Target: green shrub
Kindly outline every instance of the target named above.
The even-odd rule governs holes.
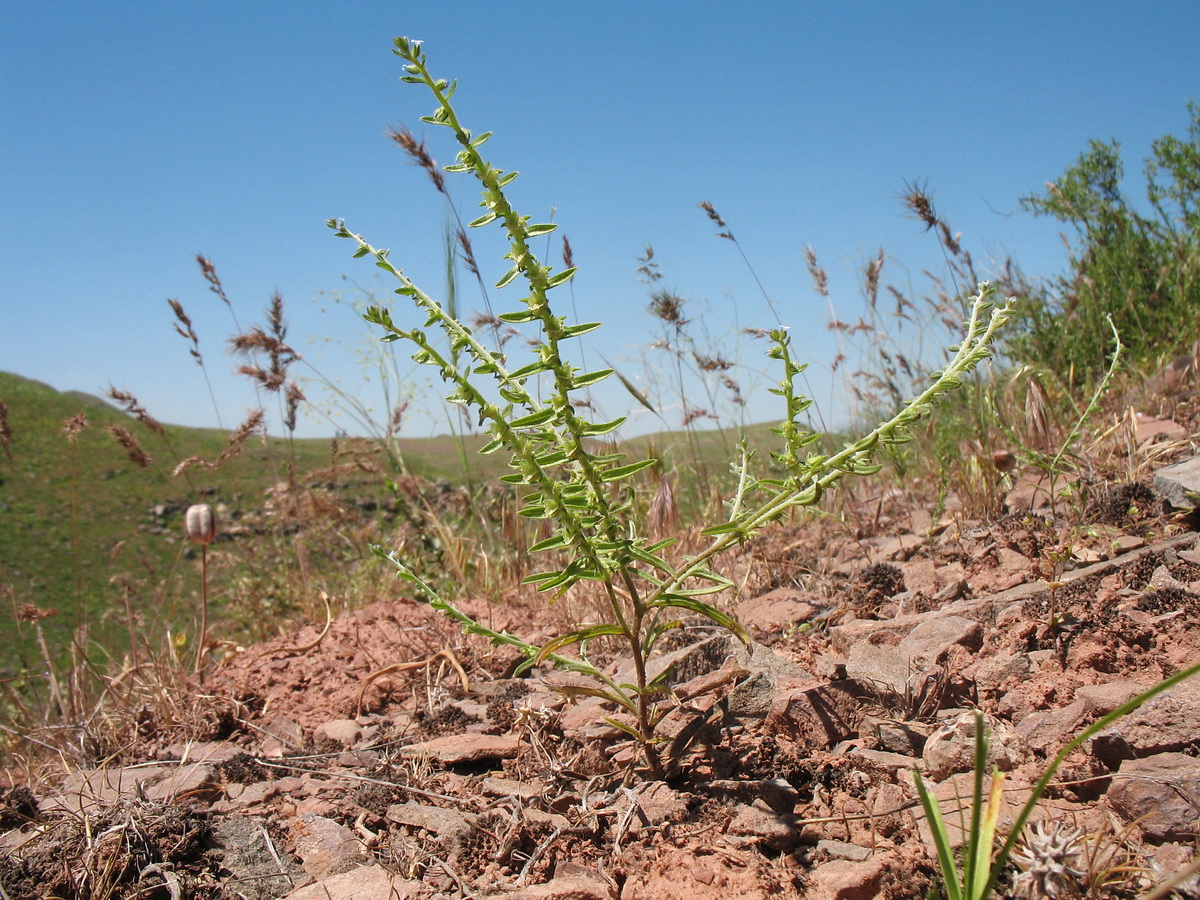
[[[1093,383],[1102,377],[1109,363],[1111,329],[1106,318],[1110,314],[1134,365],[1150,363],[1190,350],[1200,331],[1200,106],[1190,102],[1187,139],[1165,136],[1155,141],[1144,167],[1149,216],[1137,211],[1121,190],[1124,169],[1117,142],[1092,141],[1072,167],[1042,193],[1023,198],[1022,207],[1037,216],[1048,216],[1070,225],[1074,233],[1067,272],[1052,279],[1046,287],[1025,286],[1021,314],[1004,349],[1015,360],[1057,372],[1070,386]]]
[[[516,309],[498,315],[506,324],[530,327],[531,361],[515,368],[501,348],[489,348],[474,331],[416,285],[388,257],[336,219],[328,223],[337,235],[357,244],[355,256],[369,256],[401,285],[394,292],[409,299],[427,318],[423,327],[401,328],[387,308],[372,306],[365,318],[384,330],[383,341],[406,340],[415,346],[414,361],[433,367],[451,387],[448,401],[465,406],[492,439],[482,452],[508,451],[511,471],[501,479],[523,493],[522,517],[547,523],[549,535],[528,550],[554,561],[524,580],[556,598],[585,584],[602,593],[608,621],[585,624],[538,647],[470,619],[394,552],[376,550],[427,595],[435,608],[462,624],[465,630],[518,649],[526,658],[525,666],[548,662],[587,676],[593,683],[574,690],[603,698],[626,715],[609,721],[635,739],[653,776],[665,774],[654,730],[665,712],[665,672],[652,678],[647,663],[660,638],[696,614],[748,640],[738,621],[704,599],[734,587],[714,566],[720,555],[795,508],[812,505],[847,474],[871,474],[881,468],[872,461],[879,446],[909,441],[908,428],[928,414],[939,397],[960,386],[964,375],[989,356],[989,345],[1012,311],[1009,304],[986,314],[992,289],[984,282],[970,304],[964,339],[924,391],[864,437],[827,456],[811,452],[820,435],[807,431],[798,421],[812,403],[793,388],[804,367],[794,361],[786,328],[772,330],[769,356],[781,363],[785,378],[771,391],[783,399],[787,416],[774,430],[784,444],[774,455],[780,477],[756,477],[744,446],[734,466],[737,482],[725,522],[704,530],[708,545],[691,555],[668,554],[673,539],[652,540],[630,497],[634,474],[655,464],[653,458],[629,462],[597,441],[616,430],[624,420],[592,422],[580,414],[572,397],[613,374],[611,369],[583,373],[566,360],[567,343],[599,327],[599,323],[571,324],[553,311],[548,294],[573,278],[574,268],[555,272],[532,253],[531,240],[554,230],[553,224],[532,224],[512,207],[504,189],[516,177],[485,162],[479,150],[491,134],[472,135],[460,123],[450,101],[456,85],[431,77],[418,42],[397,38],[394,51],[407,63],[405,81],[425,85],[434,95],[438,108],[422,121],[451,129],[462,150],[448,172],[470,173],[482,184],[484,214],[469,225],[480,228],[497,221],[507,235],[510,267],[496,287],[523,281],[527,292]],[[588,644],[598,639],[614,640],[632,659],[634,680],[622,684],[588,658]]]

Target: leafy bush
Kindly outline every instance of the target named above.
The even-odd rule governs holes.
[[[1188,104],[1190,118],[1186,140],[1167,135],[1155,141],[1144,167],[1149,216],[1137,211],[1121,190],[1124,169],[1117,141],[1092,141],[1073,166],[1043,192],[1022,199],[1023,208],[1037,216],[1050,216],[1071,226],[1074,232],[1067,271],[1043,288],[1023,285],[1026,296],[1014,335],[1006,341],[1006,351],[1013,359],[1055,371],[1070,384],[1092,383],[1102,377],[1109,363],[1111,329],[1105,318],[1110,314],[1135,366],[1190,350],[1200,327],[1200,105]]]
[[[628,717],[610,720],[638,743],[655,778],[665,773],[654,732],[664,712],[665,672],[652,677],[646,664],[661,637],[684,624],[681,617],[698,614],[748,641],[738,621],[703,599],[734,586],[713,565],[720,555],[795,508],[817,504],[823,492],[849,474],[871,474],[881,468],[872,461],[879,446],[909,441],[908,429],[931,411],[938,398],[961,385],[963,376],[989,356],[989,345],[1012,311],[1010,304],[986,314],[992,289],[984,282],[970,305],[965,337],[926,389],[866,436],[827,456],[811,452],[819,436],[798,422],[812,402],[795,391],[794,383],[805,367],[793,361],[788,332],[782,327],[769,332],[774,345],[768,355],[783,365],[784,379],[771,391],[784,399],[786,417],[774,430],[784,444],[774,455],[781,477],[760,478],[751,473],[751,454],[743,448],[734,466],[738,482],[725,521],[702,532],[710,541],[701,551],[677,558],[667,552],[674,539],[651,540],[631,501],[632,475],[655,464],[653,458],[629,462],[597,442],[624,421],[592,422],[579,413],[572,396],[614,374],[608,369],[585,373],[566,361],[566,343],[599,327],[599,323],[570,324],[552,310],[548,293],[572,279],[575,268],[555,272],[532,253],[531,240],[554,230],[554,224],[532,224],[510,204],[504,188],[517,176],[490,165],[479,152],[491,133],[474,136],[461,125],[450,101],[457,85],[430,76],[419,42],[397,37],[394,51],[407,63],[405,81],[427,86],[438,106],[423,122],[451,129],[462,150],[447,172],[470,173],[482,184],[484,213],[469,225],[478,228],[498,221],[507,236],[509,268],[496,287],[523,281],[528,291],[516,309],[498,315],[509,326],[531,326],[532,361],[514,368],[502,348],[492,348],[444,306],[413,283],[383,250],[375,248],[336,219],[328,223],[338,236],[355,242],[357,257],[368,256],[401,284],[394,292],[409,299],[427,317],[424,327],[401,328],[386,307],[371,307],[365,317],[384,330],[383,341],[406,340],[415,346],[414,361],[433,367],[452,388],[448,401],[465,406],[492,438],[482,452],[508,451],[512,472],[501,479],[523,493],[522,517],[548,522],[549,535],[528,550],[552,556],[556,563],[524,580],[556,598],[577,587],[589,586],[602,592],[609,620],[581,626],[538,647],[472,620],[394,552],[376,551],[430,597],[434,607],[462,624],[465,630],[518,649],[526,658],[525,667],[547,662],[587,676],[593,683],[574,690],[608,700]],[[614,639],[632,659],[634,681],[623,684],[588,658],[588,644],[598,639]]]

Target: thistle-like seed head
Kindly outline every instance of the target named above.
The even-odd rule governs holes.
[[[185,514],[185,534],[188,540],[202,545],[206,545],[212,542],[216,535],[216,522],[212,507],[208,504],[197,504],[189,507]]]
[[[1082,855],[1082,830],[1060,821],[1049,827],[1040,821],[1026,832],[1023,846],[1012,854],[1012,860],[1021,870],[1014,880],[1013,895],[1030,900],[1040,900],[1076,896],[1084,883],[1085,873],[1076,866]]]

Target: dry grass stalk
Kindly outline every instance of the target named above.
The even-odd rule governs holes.
[[[232,312],[232,305],[224,291],[220,280],[216,272],[215,267],[211,260],[203,256],[198,254],[195,258],[202,272],[203,277],[209,282],[210,290],[220,298]]]
[[[145,451],[131,432],[122,426],[116,425],[110,425],[105,428],[116,442],[125,449],[128,459],[140,468],[147,468],[153,465],[153,460]]]
[[[148,412],[137,400],[132,394],[110,386],[106,394],[110,398],[121,404],[127,414],[131,415],[153,432],[166,439],[166,431],[162,424],[152,416]]]
[[[700,209],[704,210],[709,219],[715,223],[720,230],[717,236],[731,241],[735,240],[726,223],[708,200],[703,200],[698,205]]]
[[[262,409],[257,409],[250,412],[247,417],[227,440],[225,448],[215,462],[210,462],[199,456],[188,457],[179,463],[172,472],[172,477],[175,478],[192,467],[199,466],[212,470],[238,455],[249,437],[261,430],[264,416]]]
[[[10,461],[13,459],[11,450],[12,432],[9,425],[7,404],[0,400],[0,448],[2,448],[6,457]]]
[[[203,360],[199,350],[199,340],[189,316],[186,313],[181,303],[177,300],[168,298],[168,302],[176,318],[174,325],[175,331],[191,344],[189,352],[199,365],[203,366]]]
[[[424,141],[418,141],[405,125],[389,127],[387,134],[416,164],[425,171],[438,192],[448,196],[445,186],[444,177],[436,162],[429,153]]]
[[[76,444],[79,434],[88,426],[88,421],[85,411],[80,411],[79,413],[63,421],[62,428],[65,435],[72,444]]]

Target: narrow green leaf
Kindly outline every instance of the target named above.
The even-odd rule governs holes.
[[[529,547],[527,552],[531,554],[564,547],[568,545],[569,539],[563,534],[559,533],[552,536]]]
[[[551,223],[541,224],[530,225],[526,227],[527,236],[531,238],[541,236],[552,232],[557,229],[558,225]]]
[[[544,409],[513,420],[509,424],[512,429],[524,429],[543,424],[552,420],[556,412],[552,409]]]
[[[499,315],[498,318],[506,323],[515,324],[523,324],[536,320],[536,315],[532,312],[528,310],[520,310],[520,311],[504,313]]]
[[[551,289],[561,285],[572,278],[577,271],[577,267],[571,267],[553,275],[547,283],[547,289]]]
[[[625,418],[623,417],[605,423],[585,424],[582,429],[583,436],[591,437],[598,436],[610,433],[618,428],[625,422]]]
[[[702,530],[701,534],[705,536],[716,536],[738,532],[744,532],[744,526],[736,522],[729,522],[723,524],[709,527]]]
[[[512,282],[518,275],[520,271],[519,267],[514,267],[507,272],[505,274],[495,285],[496,288],[503,288]]]
[[[591,386],[600,382],[607,378],[614,372],[611,368],[573,377],[571,387],[572,390],[576,390]]]
[[[607,624],[591,626],[562,635],[543,645],[534,661],[539,664],[551,654],[565,647],[576,643],[589,641],[597,637],[608,635],[622,635],[623,631],[616,625]]]
[[[583,323],[565,327],[562,334],[562,339],[567,339],[581,336],[590,332],[602,326],[602,323],[596,322]]]
[[[468,223],[468,227],[477,228],[487,225],[499,218],[498,214],[493,211],[488,211],[483,215],[476,219]]]
[[[729,631],[745,644],[751,643],[749,635],[737,619],[707,604],[695,599],[677,594],[667,594],[650,606],[654,608],[677,608],[684,609],[703,616]]]
[[[602,472],[601,477],[604,482],[610,482],[622,479],[637,472],[657,464],[657,459],[645,459],[628,465],[612,468]]]

